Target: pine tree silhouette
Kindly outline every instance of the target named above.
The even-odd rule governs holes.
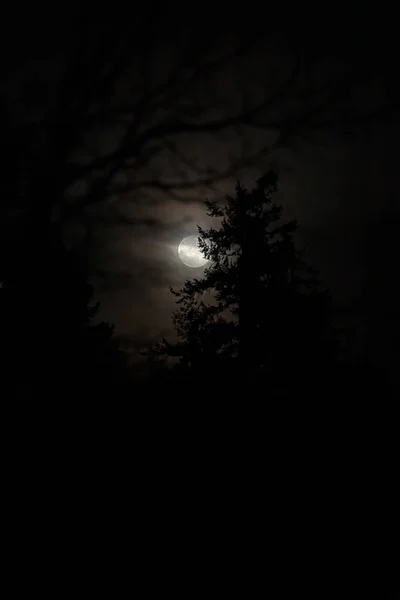
[[[122,382],[127,384],[128,374],[125,356],[119,349],[113,334],[113,326],[105,322],[96,322],[99,304],[92,301],[93,289],[88,282],[85,263],[80,255],[65,248],[55,234],[48,242],[47,251],[42,256],[42,263],[36,267],[26,254],[9,261],[9,268],[0,270],[0,341],[3,381],[7,380],[7,393],[11,396],[18,390],[23,389],[38,394],[44,399],[69,395],[101,394],[108,389],[116,389]]]
[[[285,390],[324,373],[331,363],[334,349],[330,320],[330,295],[321,286],[314,271],[304,262],[295,247],[293,236],[297,228],[296,220],[282,221],[283,207],[272,202],[273,195],[277,190],[278,177],[274,171],[269,171],[250,192],[238,182],[235,197],[228,197],[224,207],[215,202],[206,201],[207,215],[220,220],[220,228],[198,229],[200,250],[210,262],[202,277],[188,280],[180,290],[170,290],[176,296],[178,308],[173,317],[173,323],[180,341],[173,345],[164,339],[158,350],[172,356],[179,356],[179,369],[234,381],[238,378],[248,383],[267,379],[271,388]]]

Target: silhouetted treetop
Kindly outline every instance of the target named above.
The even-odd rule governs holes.
[[[170,290],[175,295],[178,308],[173,317],[174,326],[180,341],[174,345],[165,340],[159,350],[171,356],[181,356],[180,364],[190,369],[222,372],[235,364],[244,378],[266,376],[276,385],[290,371],[294,377],[307,377],[307,369],[317,370],[326,367],[334,349],[330,331],[329,294],[320,285],[314,271],[306,264],[296,249],[293,236],[297,228],[297,220],[283,221],[283,207],[273,202],[273,196],[277,189],[277,174],[271,170],[249,191],[238,182],[235,195],[227,198],[225,205],[206,201],[207,214],[219,220],[218,228],[199,228],[199,247],[209,262],[202,276],[187,280],[180,290]]]

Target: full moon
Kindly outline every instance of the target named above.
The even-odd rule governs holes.
[[[200,250],[198,246],[198,236],[192,235],[184,238],[180,243],[178,249],[178,253],[179,257],[183,264],[189,267],[196,268],[200,267],[206,264],[208,261],[203,255]]]

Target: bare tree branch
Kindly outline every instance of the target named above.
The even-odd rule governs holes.
[[[212,37],[207,39],[184,28],[170,42],[163,26],[155,22],[150,9],[132,25],[116,33],[109,24],[93,25],[88,18],[76,23],[76,34],[68,42],[55,83],[49,84],[48,102],[31,120],[38,132],[44,130],[43,141],[34,156],[34,185],[30,186],[32,203],[40,201],[44,208],[41,217],[37,205],[31,204],[40,219],[48,219],[53,206],[59,206],[61,218],[68,218],[116,194],[126,198],[130,192],[145,189],[173,193],[202,186],[210,186],[236,175],[239,170],[253,165],[297,137],[331,128],[345,129],[388,118],[400,108],[398,98],[384,98],[378,105],[366,108],[349,101],[351,90],[374,76],[361,53],[346,64],[339,60],[328,62],[324,71],[324,58],[305,52],[296,41],[293,48],[275,49],[277,77],[275,82],[266,67],[259,67],[257,96],[245,71],[262,54],[262,45],[268,37],[245,35],[230,39],[225,46]],[[212,140],[228,132],[233,145],[246,147],[243,132],[250,137],[252,131],[270,137],[252,150],[240,153],[228,166],[219,166],[212,160],[199,160],[186,149],[185,140]],[[85,181],[86,193],[72,197],[68,190],[79,181]],[[236,83],[228,89],[227,79]],[[93,146],[96,150],[93,156],[88,155]]]

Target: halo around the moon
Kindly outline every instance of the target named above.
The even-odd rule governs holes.
[[[189,267],[196,268],[200,267],[206,264],[208,261],[203,255],[200,250],[198,246],[198,236],[192,235],[184,238],[180,243],[178,249],[178,253],[179,257],[183,264]]]

